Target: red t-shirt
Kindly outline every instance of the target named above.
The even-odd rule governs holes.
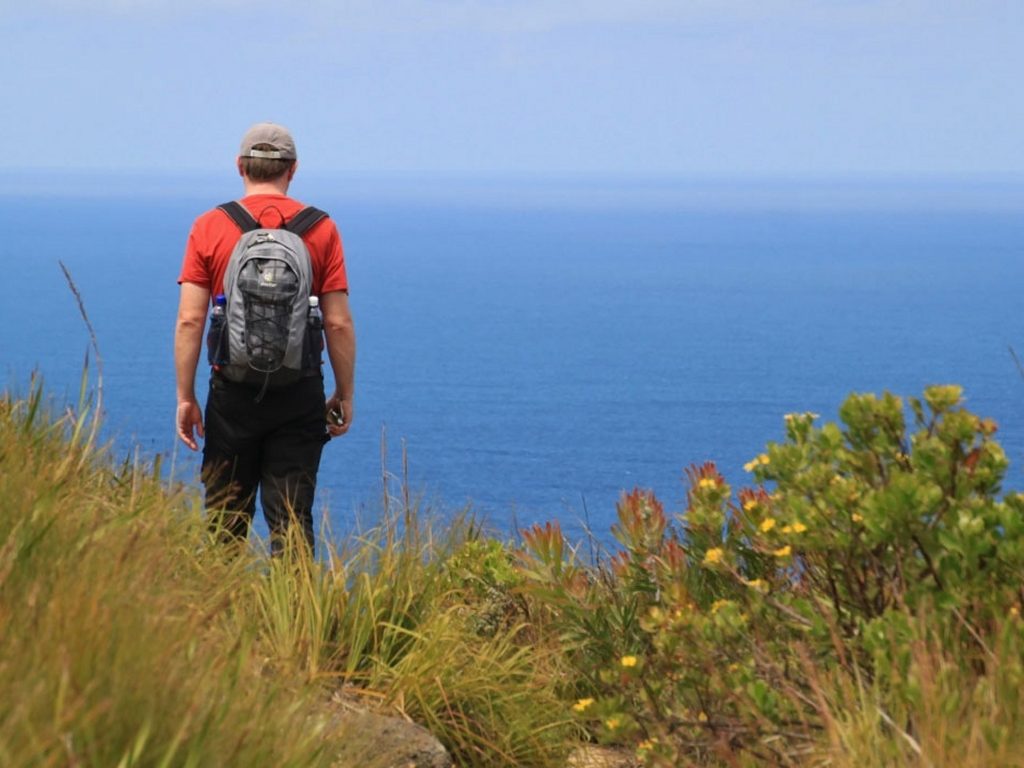
[[[231,253],[241,234],[238,226],[221,209],[213,209],[196,218],[189,235],[178,283],[188,282],[210,289],[211,297],[223,292],[223,279]],[[348,291],[341,237],[332,219],[325,218],[313,226],[303,237],[310,254],[312,267],[312,294],[319,295],[333,291]],[[244,197],[240,202],[262,226],[275,229],[292,218],[306,206],[282,194],[260,194]]]

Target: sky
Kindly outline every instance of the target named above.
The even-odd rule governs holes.
[[[212,171],[231,165],[245,127],[262,119],[284,123],[295,133],[301,165],[319,172],[497,174],[606,174],[672,176],[944,176],[1024,174],[1024,0],[302,0],[0,0],[3,152],[0,168],[17,170]]]

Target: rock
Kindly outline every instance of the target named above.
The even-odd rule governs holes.
[[[355,696],[340,691],[332,697],[330,729],[343,734],[342,741],[345,746],[334,762],[338,768],[352,768],[371,765],[375,768],[453,768],[452,758],[442,744],[424,728],[406,719],[371,711]]]
[[[617,748],[589,745],[579,747],[572,752],[567,761],[567,768],[638,768],[639,764],[632,751],[622,748]]]

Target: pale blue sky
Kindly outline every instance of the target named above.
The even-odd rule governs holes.
[[[241,132],[253,121],[272,118],[293,128],[303,165],[319,172],[457,172],[781,175],[1024,173],[1024,0],[559,0],[277,0],[31,0],[0,0],[3,154],[0,167],[142,170],[216,170],[231,164]]]

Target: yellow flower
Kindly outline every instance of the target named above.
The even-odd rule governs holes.
[[[711,607],[711,612],[714,616],[720,609],[730,604],[731,601],[724,599],[719,599],[714,602]]]
[[[759,501],[756,499],[751,498],[744,502],[743,507],[744,511],[749,512],[757,508]]]
[[[856,523],[860,523],[864,520],[863,516],[858,513],[854,513],[851,515],[851,519]]]
[[[767,454],[761,454],[756,457],[744,465],[744,471],[751,472],[759,466],[764,466],[769,464],[770,460]]]
[[[714,565],[720,563],[724,557],[724,553],[723,549],[715,547],[706,551],[703,562],[704,565]]]
[[[626,655],[621,658],[620,661],[621,666],[625,668],[631,668],[636,667],[638,661],[636,656],[630,655]]]
[[[583,712],[589,708],[594,702],[594,698],[582,698],[577,701],[572,707],[574,711],[579,712]]]
[[[786,545],[782,547],[773,551],[772,554],[776,557],[780,558],[784,558],[790,556],[792,550],[790,545]]]
[[[761,592],[767,591],[768,584],[762,579],[758,578],[758,579],[749,580],[745,580],[745,584],[749,587]]]
[[[796,533],[797,534],[805,532],[807,530],[807,526],[801,522],[797,521],[789,525],[784,526],[780,531],[784,534]]]
[[[784,414],[784,419],[787,423],[799,418],[806,418],[812,421],[816,420],[821,417],[818,413],[809,412],[793,413]]]
[[[621,724],[621,718],[616,716],[608,718],[605,722],[606,727],[610,730],[616,730]]]
[[[637,751],[640,753],[645,753],[651,751],[654,747],[656,742],[652,739],[647,739],[638,744]]]
[[[759,526],[760,531],[763,533],[767,533],[771,530],[776,526],[776,520],[770,517],[764,519]]]
[[[703,723],[707,722],[708,718],[707,714],[705,712],[701,711],[697,717],[698,721]]]
[[[719,483],[717,479],[709,477],[699,479],[701,480],[698,483],[698,488],[703,489],[714,489],[718,487]]]

